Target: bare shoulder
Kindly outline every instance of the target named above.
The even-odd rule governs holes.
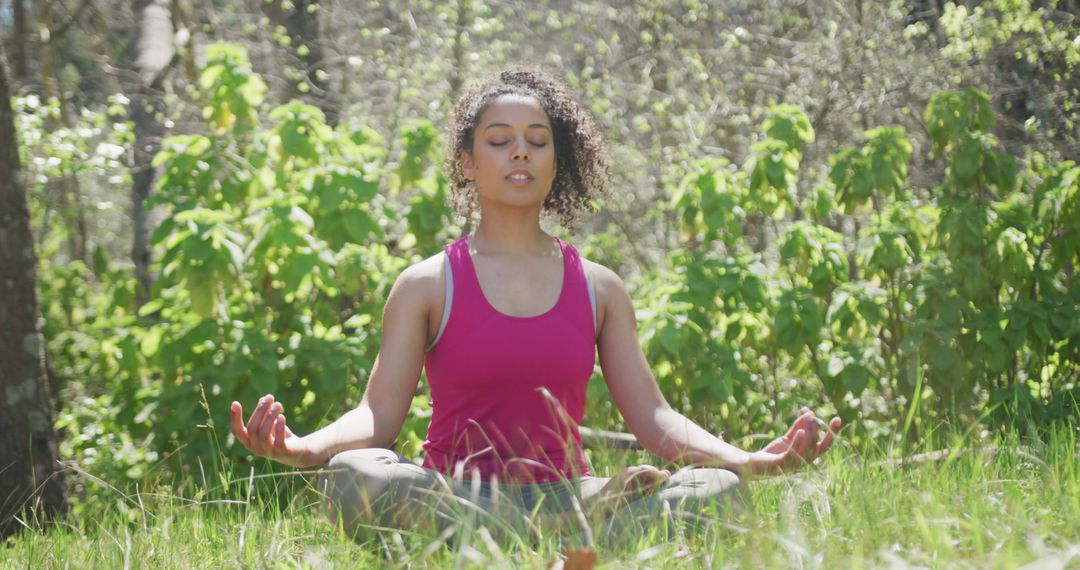
[[[441,307],[444,294],[445,278],[444,270],[445,252],[440,252],[408,267],[398,276],[391,293],[391,297],[399,297],[413,305],[421,304],[429,308],[434,303]]]
[[[598,298],[603,294],[610,294],[626,291],[625,284],[619,275],[609,268],[603,265],[584,258],[582,258],[583,267],[586,273],[593,282]]]
[[[583,267],[593,284],[595,293],[597,314],[597,333],[602,333],[605,323],[609,321],[611,316],[620,315],[626,316],[628,311],[632,321],[633,311],[627,289],[623,280],[619,275],[609,268],[601,264],[582,258]]]

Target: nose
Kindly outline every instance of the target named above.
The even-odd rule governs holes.
[[[512,159],[515,160],[527,161],[531,158],[526,141],[522,139],[523,140],[518,140],[514,146],[513,151]]]

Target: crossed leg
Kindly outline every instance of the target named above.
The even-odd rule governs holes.
[[[613,543],[625,538],[638,537],[659,525],[669,530],[676,524],[692,525],[710,520],[722,505],[736,505],[743,497],[745,487],[741,479],[732,471],[715,468],[685,467],[673,473],[660,489],[653,494],[626,502],[601,522],[594,524],[597,539]],[[609,478],[588,478],[581,483],[582,497],[587,497],[598,492],[607,482]]]
[[[393,451],[385,449],[361,449],[344,452],[334,456],[320,477],[320,489],[325,495],[331,514],[340,524],[343,531],[352,536],[366,528],[391,528],[427,534],[437,533],[467,520],[490,528],[521,524],[527,520],[527,514],[521,510],[495,486],[483,484],[478,480],[466,481],[455,480],[406,460]]]
[[[524,500],[523,486],[483,484],[479,481],[459,481],[407,461],[394,452],[386,449],[363,449],[344,452],[335,456],[321,476],[320,485],[333,515],[345,533],[353,537],[364,528],[390,528],[425,533],[437,533],[468,520],[493,530],[530,528],[534,502]],[[640,533],[659,524],[666,524],[677,519],[693,522],[713,512],[717,504],[739,498],[743,485],[735,474],[724,469],[684,468],[674,473],[657,492],[622,505],[603,521],[593,521],[592,525],[602,538],[609,540]],[[606,477],[586,477],[567,487],[584,500],[596,493],[608,482]]]

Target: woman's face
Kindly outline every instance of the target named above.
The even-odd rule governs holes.
[[[540,206],[551,190],[556,171],[554,143],[550,120],[538,101],[530,97],[515,95],[506,95],[495,100],[483,111],[474,132],[472,149],[461,152],[462,170],[465,177],[475,182],[482,206],[486,200],[513,206]]]

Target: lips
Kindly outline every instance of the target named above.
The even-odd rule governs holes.
[[[526,183],[531,182],[534,178],[528,171],[524,170],[515,170],[511,172],[506,176],[507,180],[513,183]]]

